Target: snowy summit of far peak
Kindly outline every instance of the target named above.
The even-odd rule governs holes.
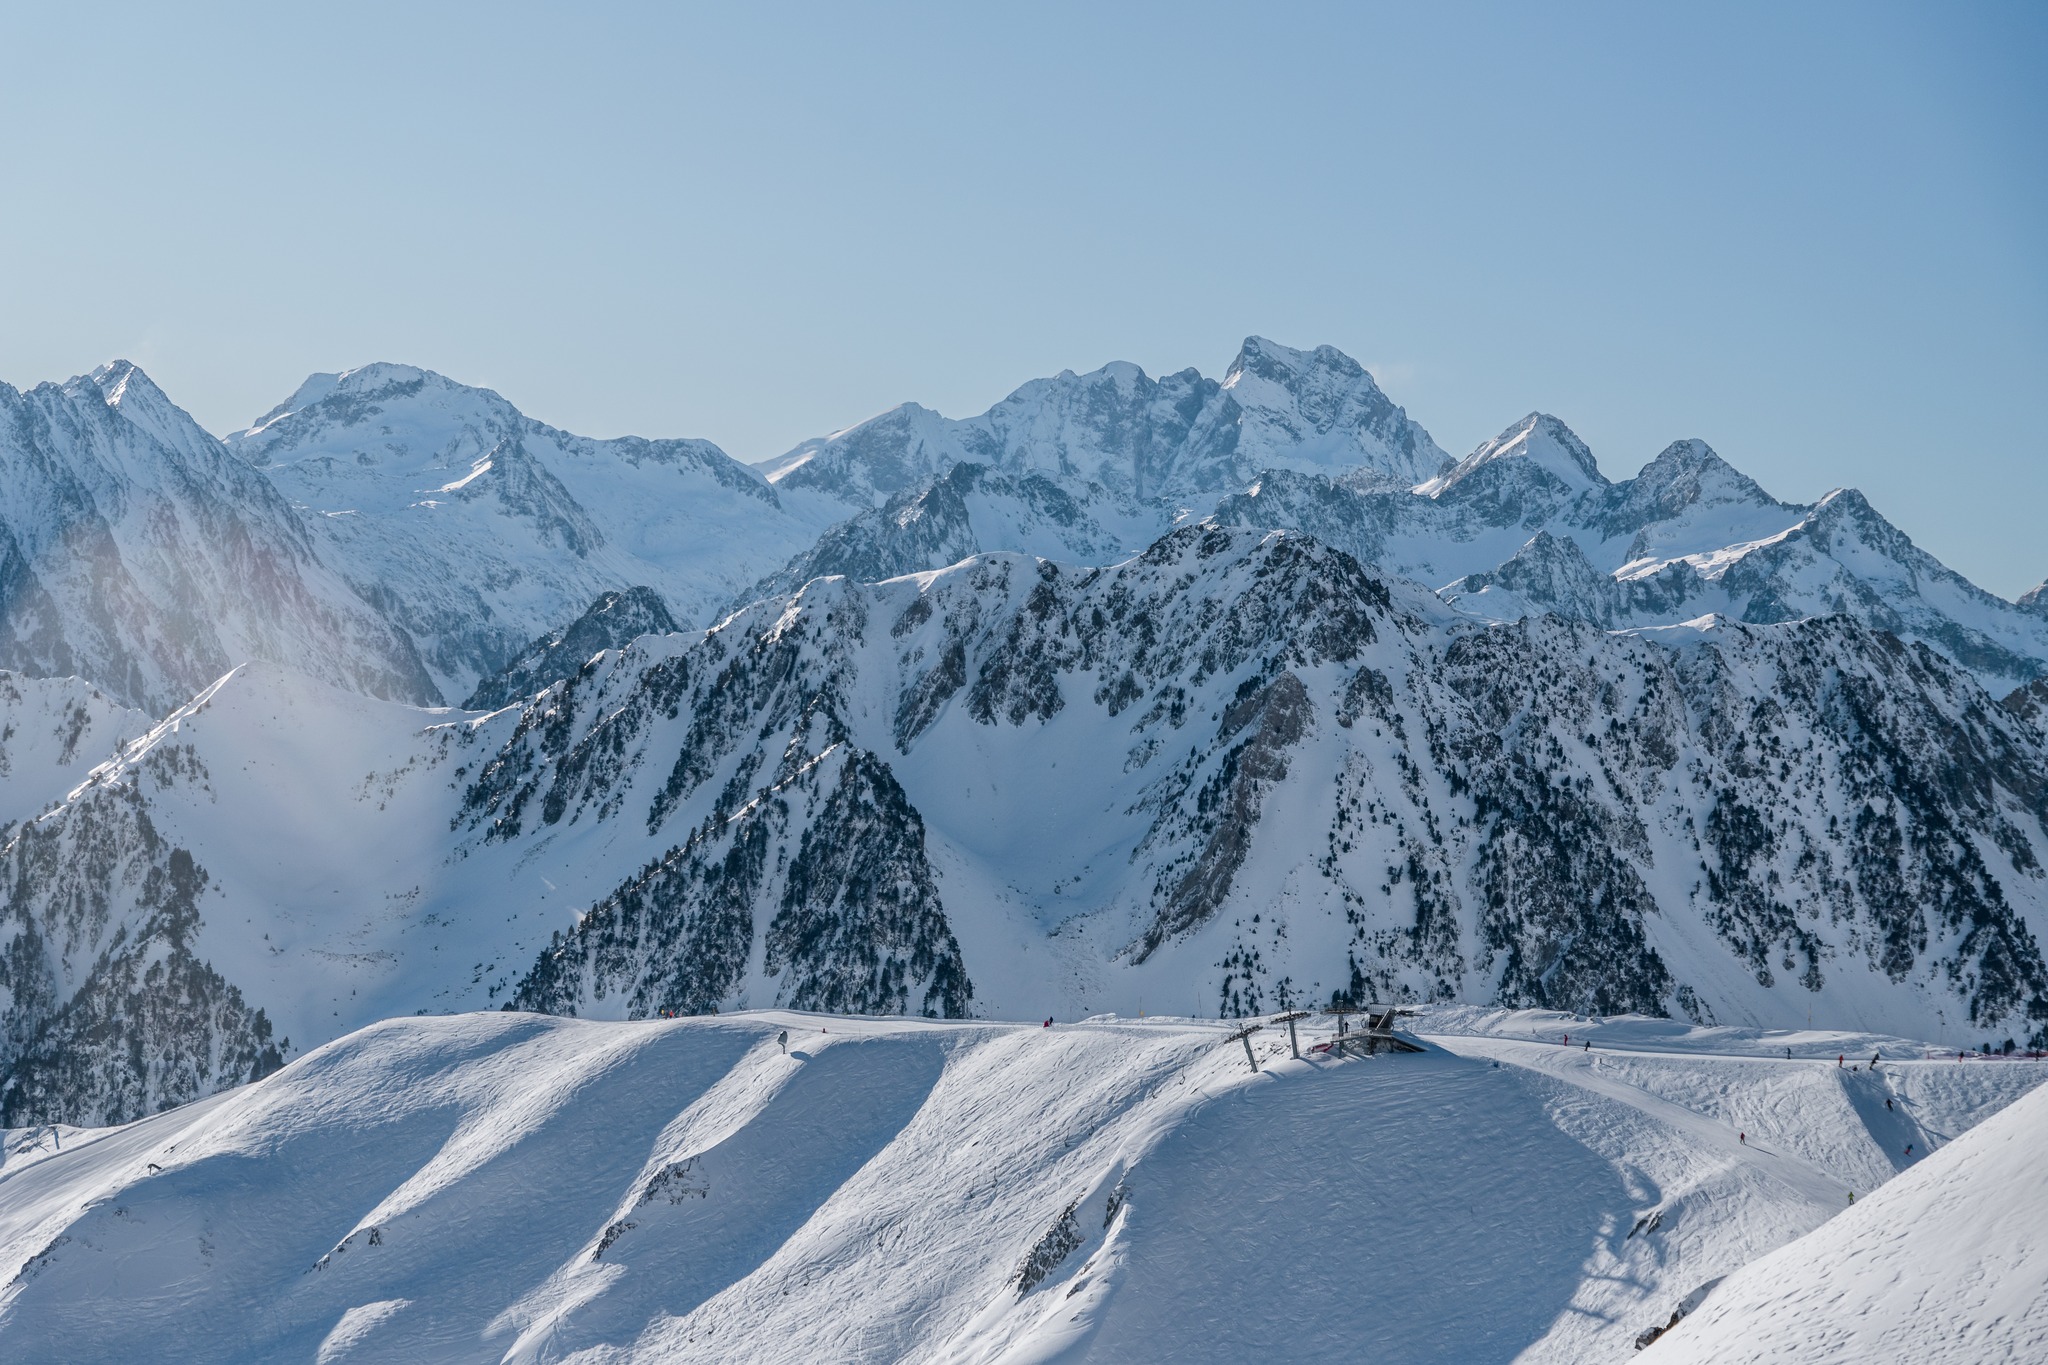
[[[1362,380],[1376,390],[1377,386],[1361,364],[1333,346],[1320,345],[1309,351],[1288,347],[1259,336],[1245,338],[1238,354],[1226,372],[1222,385],[1226,389],[1236,388],[1247,375],[1283,383],[1312,371],[1326,371],[1354,383]]]
[[[64,388],[83,398],[96,391],[98,399],[130,425],[145,432],[168,447],[210,466],[218,454],[218,444],[134,362],[119,358],[98,367],[86,376],[73,378]]]
[[[1451,460],[1423,428],[1385,395],[1365,367],[1344,352],[1325,344],[1305,352],[1256,336],[1247,337],[1220,385],[1221,394],[1236,404],[1236,459],[1241,466],[1283,468],[1336,474],[1365,466],[1415,483],[1442,474]]]
[[[1474,450],[1452,469],[1415,487],[1418,494],[1435,499],[1484,468],[1508,460],[1542,471],[1574,492],[1607,485],[1588,446],[1558,418],[1535,411]]]
[[[197,433],[196,425],[146,373],[139,365],[123,358],[102,365],[85,377],[85,382],[96,388],[106,405],[121,412],[128,420],[144,427],[159,438],[175,445],[184,443]]]
[[[126,359],[114,359],[93,370],[88,377],[89,381],[99,388],[110,406],[119,406],[129,395],[132,387],[137,397],[152,394],[162,397],[162,392],[138,365]]]
[[[1670,554],[1674,545],[1696,546],[1698,533],[1730,544],[1765,539],[1789,526],[1799,510],[1779,502],[1754,481],[1731,466],[1703,440],[1687,439],[1672,442],[1634,477],[1613,486],[1602,519],[1602,529],[1610,536],[1633,536],[1661,523],[1673,523],[1664,531],[1642,537],[1629,551],[1629,557]]]
[[[2019,596],[2016,603],[2021,609],[2048,617],[2048,580]]]
[[[1638,473],[1630,489],[1636,501],[1652,500],[1668,506],[1673,513],[1681,505],[1739,503],[1773,507],[1782,506],[1758,484],[1726,462],[1703,440],[1692,438],[1674,441]]]
[[[223,438],[230,447],[267,448],[289,427],[298,428],[287,438],[294,443],[305,440],[311,426],[350,426],[379,411],[379,405],[429,398],[429,407],[444,413],[443,419],[480,421],[508,428],[524,420],[515,407],[493,390],[461,383],[429,369],[391,362],[375,362],[338,372],[316,372],[303,381],[290,397],[245,428]],[[408,419],[408,426],[419,422],[417,413]]]

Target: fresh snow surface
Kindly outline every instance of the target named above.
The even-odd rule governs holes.
[[[1118,1360],[1627,1361],[1638,1333],[1725,1276],[1729,1281],[1654,1359],[2021,1360],[2048,1260],[2027,1254],[2046,1192],[2019,1139],[2040,1127],[2039,1095],[1967,1137],[1963,1131],[2032,1090],[2048,1063],[1935,1060],[1898,1038],[1689,1029],[1663,1021],[1444,1008],[1409,1020],[1429,1051],[1346,1061],[1288,1059],[1281,1026],[1253,1036],[1264,1070],[1254,1078],[1225,1024],[1107,1016],[1053,1027],[763,1014],[609,1024],[502,1013],[387,1021],[332,1043],[264,1081],[116,1129],[7,1133],[0,1177],[0,1354],[8,1359],[985,1361]],[[1740,1356],[1711,1337],[1772,1284],[1788,1285],[1803,1325],[1782,1353]],[[1884,1332],[1926,1293],[1972,1316],[1969,1336]],[[1882,1281],[1821,1274],[1831,1264],[1899,1267],[1909,1298],[1885,1308]],[[1875,1072],[1835,1064],[1874,1046],[1887,1058]],[[1957,1298],[1961,1278],[1982,1266],[2001,1277]],[[1935,1155],[1872,1195],[1905,1166],[1903,1142]],[[1330,1036],[1320,1018],[1302,1028],[1305,1050]],[[1810,1232],[1781,1257],[1740,1268]]]
[[[2031,1093],[1823,1227],[1734,1274],[1644,1358],[1656,1365],[1904,1361],[1919,1365],[2016,1365],[2048,1359],[2048,1295],[2044,1295],[2043,1212],[2048,1209],[2048,1166],[2042,1163],[2038,1139],[2048,1121],[2048,1093]]]

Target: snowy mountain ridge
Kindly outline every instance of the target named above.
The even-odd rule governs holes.
[[[998,554],[879,585],[822,579],[699,633],[644,637],[590,659],[530,701],[490,713],[424,712],[331,689],[272,665],[240,670],[8,842],[0,917],[0,1112],[10,1121],[127,1119],[245,1078],[250,1067],[392,1014],[505,1005],[609,1019],[761,1006],[982,1018],[1135,1011],[1146,1000],[1224,1017],[1337,998],[1484,1001],[1784,1027],[1809,1011],[1887,1032],[1993,1042],[2047,1040],[2048,737],[1938,654],[1836,616],[1760,628],[1715,620],[1625,634],[1549,617],[1479,628],[1426,591],[1301,535],[1192,526],[1108,570]],[[177,1010],[124,1015],[130,978],[168,955],[187,974]]]
[[[1368,562],[1441,591],[1462,613],[1492,621],[1551,611],[1616,629],[1671,624],[1714,613],[1758,624],[1839,612],[1939,649],[2003,692],[2048,672],[2048,612],[1987,594],[1924,553],[1853,490],[1836,490],[1810,506],[1782,503],[1697,439],[1673,442],[1629,481],[1609,482],[1584,442],[1557,418],[1534,412],[1454,463],[1340,351],[1295,351],[1250,337],[1220,385],[1187,371],[1155,381],[1128,363],[1029,383],[984,415],[955,421],[912,403],[758,465],[775,486],[829,493],[856,515],[726,604],[727,611],[827,572],[872,579],[945,567],[974,552],[1012,550],[1104,565],[1137,553],[1171,527],[1210,516],[1231,525],[1307,531]],[[1557,558],[1564,540],[1580,555]]]
[[[589,441],[532,421],[495,393],[391,364],[318,377],[229,443],[211,439],[131,366],[13,396],[0,454],[33,497],[9,502],[1,643],[24,677],[0,701],[10,777],[0,924],[0,1110],[19,1118],[131,1117],[226,1085],[386,1014],[504,1004],[604,1015],[745,1005],[988,1016],[1118,1007],[1167,991],[1203,1014],[1366,994],[1782,1022],[1814,1003],[1894,1032],[2033,1039],[2045,1020],[2039,601],[2003,604],[1938,565],[1850,491],[1808,507],[1779,503],[1699,441],[1675,442],[1632,479],[1612,484],[1561,421],[1534,413],[1455,465],[1342,353],[1248,341],[1222,382],[1116,366],[1037,381],[964,424],[912,407],[840,434],[766,480],[703,442]],[[153,716],[171,726],[81,783],[78,775]],[[129,995],[151,971],[170,974],[145,1011]],[[490,716],[414,709],[459,694]]]
[[[0,450],[15,496],[0,523],[0,665],[42,676],[78,675],[160,714],[243,658],[277,660],[368,694],[429,702],[466,695],[538,637],[563,627],[603,594],[646,585],[685,623],[699,626],[823,572],[875,578],[943,567],[976,552],[1014,550],[1103,565],[1137,553],[1170,528],[1211,514],[1231,524],[1309,531],[1380,568],[1425,582],[1484,620],[1553,610],[1612,627],[1666,624],[1714,612],[1755,623],[1837,611],[1939,648],[2004,691],[2048,670],[2048,615],[2034,597],[2006,604],[1939,565],[1849,490],[1807,508],[1779,503],[1697,441],[1676,442],[1632,480],[1609,485],[1582,442],[1556,419],[1534,413],[1456,464],[1348,357],[1328,346],[1304,352],[1251,337],[1219,382],[1189,370],[1156,381],[1124,362],[1028,383],[981,417],[953,421],[912,403],[765,463],[766,481],[704,441],[586,440],[529,419],[498,394],[410,366],[379,364],[314,377],[250,427],[216,443],[127,363],[9,400],[18,412]],[[1525,563],[1552,553],[1540,536],[1577,543],[1587,563]],[[53,424],[50,402],[74,409]]]
[[[411,701],[438,701],[435,688],[405,632],[394,629],[322,560],[308,531],[270,482],[231,456],[129,362],[114,362],[88,376],[23,392],[0,384],[0,600],[0,667],[39,677],[81,676],[123,703],[163,714],[242,659],[284,659],[365,694]]]
[[[301,507],[326,560],[416,642],[446,697],[464,696],[538,636],[573,619],[603,593],[645,585],[683,619],[703,625],[716,605],[813,540],[839,509],[784,496],[706,440],[583,439],[528,418],[498,394],[408,366],[380,364],[310,379],[285,403],[225,442]]]
[[[1302,351],[1249,337],[1220,382],[1190,369],[1154,380],[1133,364],[1116,362],[1082,376],[1070,371],[1027,383],[981,416],[954,421],[909,403],[757,466],[776,487],[820,489],[852,507],[877,504],[966,463],[979,463],[1013,475],[1037,475],[1099,488],[1124,504],[1212,496],[1240,486],[1266,468],[1335,472],[1368,470],[1406,486],[1437,473],[1451,462],[1428,434],[1387,398],[1363,367],[1330,346]]]

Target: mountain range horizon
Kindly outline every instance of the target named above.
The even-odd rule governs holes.
[[[314,376],[248,427],[215,439],[132,364],[0,396],[0,666],[8,681],[7,1006],[0,1112],[113,1120],[207,1093],[373,1017],[505,1005],[606,1018],[760,1005],[956,1017],[1130,1008],[1149,990],[1225,1016],[1365,995],[1771,1023],[1820,1002],[1866,1028],[2048,1039],[2040,867],[2048,862],[2048,600],[2004,601],[1941,566],[1852,490],[1783,503],[1698,440],[1677,440],[1619,482],[1563,422],[1535,412],[1456,459],[1343,352],[1249,338],[1221,378],[1116,364],[1028,381],[985,413],[956,419],[907,403],[748,467],[701,439],[583,438],[532,420],[497,393],[395,363]],[[183,972],[185,1012],[130,1016],[136,973]]]

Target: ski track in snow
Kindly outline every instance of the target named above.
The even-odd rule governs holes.
[[[9,1359],[408,1360],[1146,1360],[1619,1361],[1686,1296],[1830,1221],[1904,1165],[1903,1141],[1944,1146],[2048,1076],[2048,1063],[1918,1060],[1920,1046],[1856,1035],[1689,1029],[1666,1021],[1441,1008],[1415,1021],[1428,1053],[1346,1061],[1287,1059],[1284,1029],[1258,1033],[1259,1076],[1219,1022],[1102,1019],[1053,1027],[763,1013],[609,1024],[505,1013],[387,1021],[320,1048],[267,1080],[116,1129],[9,1133],[0,1180],[0,1354]],[[1877,1073],[1834,1065],[1852,1044],[1887,1052]],[[1996,1321],[1970,1339],[1996,1360]],[[2018,1260],[2036,1293],[2048,1261]]]

